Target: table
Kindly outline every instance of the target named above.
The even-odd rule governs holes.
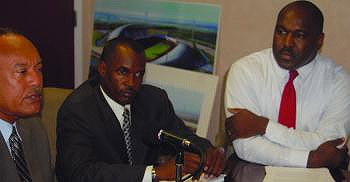
[[[225,172],[227,176],[225,178],[225,182],[262,182],[266,174],[265,170],[265,166],[263,165],[252,163],[239,159],[236,155],[232,154],[229,158],[227,162],[227,165],[225,169]],[[350,181],[350,171],[339,169],[335,169],[337,170],[330,170],[330,172],[332,176],[335,181]]]

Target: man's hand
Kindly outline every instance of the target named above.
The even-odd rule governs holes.
[[[315,150],[310,152],[309,155],[307,165],[308,168],[318,168],[322,167],[333,168],[347,168],[347,166],[349,162],[348,149],[346,145],[345,144],[342,148],[338,149],[337,146],[342,144],[344,141],[343,137],[338,139],[332,140],[326,142],[322,144]]]
[[[204,169],[202,170],[209,176],[219,176],[221,173],[224,167],[225,163],[225,154],[223,149],[221,148],[208,148],[205,153]],[[172,159],[165,163],[155,167],[157,180],[161,181],[162,180],[174,180],[176,176],[175,175],[176,170],[175,163],[175,157],[172,158]],[[200,159],[199,155],[186,152],[184,154],[184,164],[182,172],[182,175],[193,173],[198,167],[200,163]]]
[[[266,118],[257,115],[253,113],[246,109],[229,108],[228,110],[229,112],[234,114],[234,115],[226,119],[225,124],[226,131],[231,142],[236,139],[239,138],[246,138],[251,137],[257,135],[262,135],[264,134],[269,120]]]
[[[223,170],[225,166],[225,152],[223,148],[208,148],[206,151],[205,158],[204,169],[204,173],[208,175],[209,176],[214,176],[216,177],[220,175]]]
[[[172,157],[170,160],[165,163],[159,165],[155,167],[156,175],[156,177],[158,181],[167,180],[173,180],[176,178],[176,174],[175,158],[177,157]],[[199,165],[200,161],[200,159],[198,155],[187,152],[184,152],[184,164],[182,170],[182,175],[189,174],[187,173],[192,173],[196,170]]]

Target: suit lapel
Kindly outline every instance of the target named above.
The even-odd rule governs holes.
[[[11,156],[10,152],[2,135],[0,131],[0,159],[1,163],[0,168],[0,181],[7,181],[16,182],[20,182],[20,180],[18,176],[16,167],[14,162]]]
[[[115,149],[121,156],[121,159],[126,163],[128,163],[128,158],[126,152],[126,147],[122,130],[118,120],[110,107],[102,94],[101,89],[100,91],[100,86],[96,86],[94,89],[94,92],[98,108],[98,110],[101,120],[105,126],[104,128],[106,128],[109,141]]]
[[[22,144],[24,156],[27,164],[27,166],[33,180],[34,180],[33,171],[32,172],[34,161],[32,160],[36,160],[34,156],[34,152],[33,149],[35,145],[33,142],[32,135],[32,131],[30,127],[29,127],[25,125],[29,124],[24,122],[30,122],[32,121],[27,121],[19,120],[16,125],[17,129],[22,140]]]
[[[150,126],[146,126],[144,121],[143,121],[146,116],[143,109],[135,102],[134,103],[136,104],[132,104],[131,111],[131,116],[132,122],[131,131],[133,148],[133,152],[134,156],[135,164],[144,164],[147,151],[147,148],[145,144],[144,145],[145,136],[149,136],[146,133]]]

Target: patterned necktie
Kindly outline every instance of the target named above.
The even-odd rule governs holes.
[[[281,99],[278,122],[290,128],[293,127],[295,130],[296,116],[296,94],[293,82],[296,77],[298,76],[298,72],[294,70],[293,70],[289,72],[289,79],[284,88]]]
[[[30,182],[32,181],[27,166],[24,156],[22,144],[20,139],[18,135],[15,127],[13,125],[12,134],[10,135],[9,142],[10,148],[13,160],[14,160],[17,170],[19,176],[22,182]]]
[[[130,165],[133,165],[132,149],[131,136],[130,130],[131,128],[130,113],[128,108],[124,108],[123,116],[124,118],[122,129],[123,129],[124,137],[127,151],[128,159]]]

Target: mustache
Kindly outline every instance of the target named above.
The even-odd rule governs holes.
[[[134,89],[126,89],[121,92],[126,93],[130,93],[135,94],[136,92],[136,90]]]
[[[278,53],[283,54],[283,52],[287,52],[290,56],[294,58],[295,56],[294,52],[291,48],[287,47],[284,47],[278,51],[280,52]]]
[[[43,90],[44,89],[40,87],[36,87],[34,88],[33,88],[29,91],[27,95],[37,95],[42,96]]]
[[[124,90],[123,88],[124,93],[125,91],[128,92],[136,92],[136,88],[135,90],[134,87],[130,86],[127,86]]]

